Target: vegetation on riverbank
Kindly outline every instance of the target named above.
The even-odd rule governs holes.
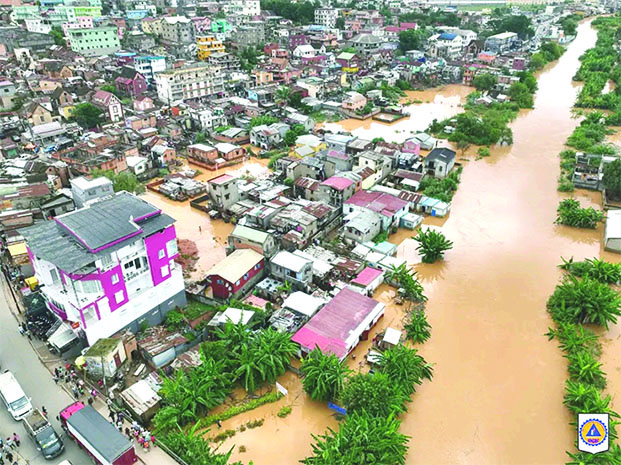
[[[581,65],[574,77],[574,80],[585,82],[579,94],[575,106],[585,108],[595,108],[613,110],[618,113],[621,109],[621,90],[617,88],[607,93],[602,92],[610,80],[617,85],[621,83],[621,55],[616,47],[618,35],[621,30],[621,17],[599,17],[592,22],[592,26],[598,30],[598,38],[595,46],[587,51],[581,58]]]
[[[449,240],[440,232],[430,229],[422,230],[422,227],[417,236],[412,238],[418,243],[417,250],[422,257],[423,263],[434,263],[435,261],[443,259],[444,253],[453,248],[453,243]]]
[[[419,186],[418,191],[422,192],[425,195],[442,201],[448,203],[451,201],[457,189],[460,182],[460,176],[463,168],[461,166],[454,170],[446,177],[442,179],[427,176],[422,179]]]
[[[561,201],[557,209],[557,216],[556,223],[573,227],[595,229],[598,223],[602,221],[604,216],[603,212],[590,207],[586,208],[582,208],[579,201],[574,199],[566,199]]]
[[[596,278],[595,269],[611,270],[615,267],[595,259],[584,262],[575,262],[565,259],[561,267],[568,272],[549,300],[547,306],[556,326],[547,333],[549,340],[556,339],[568,362],[568,379],[566,383],[563,403],[573,414],[584,413],[606,413],[610,415],[609,433],[611,438],[609,451],[594,455],[584,452],[568,453],[571,464],[618,464],[621,456],[621,448],[611,440],[617,438],[617,427],[620,416],[610,407],[611,397],[602,392],[606,385],[606,375],[599,360],[601,349],[597,335],[582,324],[595,324],[608,328],[609,322],[616,322],[617,317],[621,315],[621,298],[616,291]],[[577,427],[576,423],[572,419],[572,426]]]

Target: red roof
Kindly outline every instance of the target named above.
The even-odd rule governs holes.
[[[340,359],[347,355],[347,340],[350,335],[380,303],[374,300],[345,287],[326,305],[309,320],[291,339],[310,351],[319,346],[323,352],[335,353]]]
[[[361,271],[355,279],[351,281],[352,284],[356,284],[365,287],[372,283],[375,279],[383,274],[382,270],[370,267],[366,267],[365,269]]]
[[[236,179],[232,176],[227,174],[223,174],[207,181],[210,183],[217,184],[215,185],[223,184],[233,179]]]
[[[332,187],[337,190],[341,191],[352,185],[353,181],[347,178],[338,176],[332,176],[321,183],[322,185],[326,185]]]
[[[408,202],[392,195],[382,192],[360,190],[344,203],[372,210],[385,216],[392,217],[395,213],[408,205]]]

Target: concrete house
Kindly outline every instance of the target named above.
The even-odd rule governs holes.
[[[240,196],[236,178],[227,174],[223,174],[208,181],[208,191],[211,199],[217,208],[221,210],[227,211],[229,208],[240,200]]]
[[[277,250],[277,245],[274,236],[263,231],[240,225],[236,225],[235,229],[231,233],[228,238],[227,252],[246,248],[254,250],[269,259]]]
[[[398,227],[401,217],[405,215],[409,209],[409,203],[406,201],[387,193],[376,191],[370,191],[360,190],[347,200],[343,206],[343,214],[346,216],[353,212],[364,211],[370,211],[379,214],[382,222],[382,231],[387,231],[391,228]]]
[[[356,243],[361,243],[373,240],[382,230],[382,222],[379,214],[368,210],[365,211],[359,210],[345,216],[343,228],[343,239]]]
[[[47,221],[21,230],[29,248],[32,264],[50,310],[62,320],[68,322],[78,337],[84,336],[88,345],[126,329],[136,332],[144,322],[149,325],[159,324],[171,309],[185,305],[185,290],[181,268],[174,261],[178,254],[174,220],[143,200],[124,191],[94,202],[87,207],[57,217],[52,221]]]
[[[270,260],[270,271],[272,276],[283,282],[287,281],[292,284],[292,287],[297,290],[304,291],[308,290],[313,278],[312,266],[313,262],[286,251],[280,251]]]
[[[621,210],[608,210],[605,228],[604,249],[612,252],[621,253]]]
[[[265,274],[264,257],[257,252],[251,249],[241,249],[235,251],[219,262],[207,272],[206,279],[207,284],[206,295],[216,298],[223,299],[228,299],[240,297],[252,288]]]
[[[188,159],[192,162],[200,165],[205,164],[213,164],[218,157],[218,152],[216,148],[206,144],[200,143],[188,145],[187,150]]]
[[[120,75],[115,80],[116,89],[123,94],[133,96],[138,96],[147,91],[147,82],[144,76],[133,68],[125,65],[121,70]]]
[[[325,202],[336,207],[341,207],[345,201],[351,197],[359,187],[356,182],[344,176],[335,175],[320,183],[314,198]]]
[[[425,172],[431,174],[435,177],[441,179],[446,177],[452,169],[454,167],[456,152],[447,148],[435,148],[424,158],[424,166]]]
[[[112,122],[117,122],[124,119],[124,112],[122,102],[113,94],[109,92],[101,90],[99,90],[93,95],[91,103],[101,109],[108,120]]]
[[[102,176],[102,177],[92,179],[88,179],[84,177],[78,177],[70,180],[72,195],[76,208],[82,208],[88,203],[104,197],[114,195],[114,193],[112,181],[107,178]]]

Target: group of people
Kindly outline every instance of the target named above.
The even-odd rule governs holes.
[[[19,435],[17,433],[13,433],[13,435],[9,436],[4,440],[0,436],[0,465],[5,464],[5,459],[8,465],[18,465],[17,457],[13,455],[15,450],[20,446],[21,442]]]
[[[55,383],[64,382],[71,385],[72,392],[75,399],[78,400],[86,393],[84,381],[79,378],[72,364],[68,364],[63,367],[57,367],[55,368],[52,376]],[[89,393],[88,404],[92,405],[98,394],[96,390],[92,389]]]
[[[133,421],[131,427],[131,431],[130,428],[125,428],[125,433],[131,441],[132,437],[142,446],[145,451],[148,451],[151,445],[155,446],[155,439],[153,435],[146,429],[141,427],[136,421]]]

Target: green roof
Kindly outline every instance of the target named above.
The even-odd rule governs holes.
[[[266,241],[269,236],[269,234],[265,232],[244,226],[240,225],[237,225],[231,234],[232,236],[241,237],[249,240],[253,242],[262,244]]]
[[[92,345],[84,355],[92,357],[104,356],[108,354],[116,348],[119,343],[119,339],[107,338],[100,339],[93,345]]]
[[[342,52],[341,54],[337,56],[337,59],[349,60],[353,58],[355,55],[355,53],[347,52]]]

